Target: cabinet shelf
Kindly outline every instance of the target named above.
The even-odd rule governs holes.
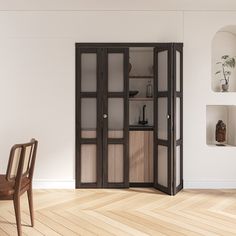
[[[152,101],[154,100],[153,96],[152,98],[142,97],[133,97],[135,98],[130,97],[129,100],[130,101]]]
[[[155,128],[151,125],[129,125],[129,130],[132,131],[140,131],[145,130],[143,131],[148,130],[150,131],[151,129],[151,131]]]
[[[139,76],[131,75],[130,74],[129,79],[152,79],[155,77],[152,75],[147,75]]]

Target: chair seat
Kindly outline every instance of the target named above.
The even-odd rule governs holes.
[[[8,182],[6,179],[6,175],[0,175],[0,198],[5,196],[9,196],[14,194],[14,184],[16,183],[12,182]],[[27,177],[23,177],[21,184],[21,189],[22,189],[28,185],[29,183],[30,185],[30,181]]]

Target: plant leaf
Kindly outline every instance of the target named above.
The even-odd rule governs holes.
[[[235,59],[233,58],[228,58],[225,62],[228,67],[233,68],[235,67]]]
[[[226,76],[231,75],[231,72],[229,71],[225,71],[225,75],[228,75]]]
[[[228,56],[230,55],[223,55],[221,58],[225,60],[230,57]]]

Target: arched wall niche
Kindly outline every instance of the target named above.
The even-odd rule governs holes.
[[[212,41],[212,79],[211,86],[212,84],[212,89],[214,92],[236,92],[236,65],[234,69],[229,67],[225,68],[225,71],[230,71],[231,75],[226,77],[228,81],[228,90],[224,91],[224,89],[227,89],[227,86],[222,85],[226,83],[224,78],[222,65],[221,63],[225,61],[222,57],[226,55],[230,57],[227,58],[234,58],[235,61],[236,59],[236,25],[231,25],[222,28],[216,33]]]

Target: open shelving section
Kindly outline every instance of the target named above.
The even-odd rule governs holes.
[[[138,94],[133,97],[129,97],[129,106],[130,114],[129,112],[130,119],[129,123],[130,127],[130,130],[153,130],[153,105],[154,97],[146,97],[146,91],[148,83],[150,83],[152,87],[152,96],[153,94],[153,81],[154,77],[153,72],[153,47],[147,48],[137,48],[133,47],[135,48],[130,48],[130,62],[131,68],[129,76],[129,90],[138,91]],[[138,123],[143,119],[143,111],[145,108],[145,116],[144,118],[148,123],[144,125]]]

